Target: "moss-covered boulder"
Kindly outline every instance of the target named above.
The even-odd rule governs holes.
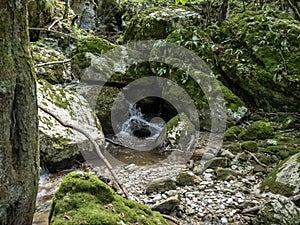
[[[69,128],[63,126],[51,115],[40,109],[38,113],[39,121],[39,127],[40,149],[41,158],[46,164],[50,172],[55,172],[59,170],[71,167],[74,163],[72,159],[85,156],[85,152],[89,153],[92,149],[87,138],[80,133]],[[64,121],[70,121],[80,126],[84,130],[90,134],[99,145],[104,145],[104,137],[100,123],[85,99],[73,91],[56,86],[54,86],[45,81],[41,81],[38,85],[38,101],[41,106],[51,111]]]
[[[31,49],[32,56],[35,64],[35,70],[38,79],[42,79],[47,81],[52,84],[61,84],[66,82],[70,82],[72,79],[72,77],[67,69],[68,65],[62,63],[46,65],[42,66],[41,64],[45,64],[49,62],[61,61],[66,60],[66,57],[62,54],[54,49],[42,43],[38,42],[32,44]]]
[[[271,138],[274,136],[274,129],[269,122],[259,121],[255,121],[248,126],[247,129],[241,130],[243,131],[239,134],[239,138],[240,138],[243,140],[262,140],[266,139]]]
[[[69,225],[73,224],[92,225],[101,224],[101,225],[124,224],[129,224],[166,225],[168,224],[158,212],[154,212],[146,206],[136,202],[125,199],[118,195],[108,186],[93,175],[88,174],[81,171],[74,171],[66,176],[63,180],[59,189],[55,195],[53,201],[51,208],[49,220],[51,225]]]
[[[158,7],[154,7],[137,14],[131,21],[126,30],[124,36],[124,42],[133,41],[154,39],[163,39],[174,30],[180,28],[191,26],[200,26],[203,22],[202,18],[197,12],[192,11],[185,7],[172,5],[174,6]]]
[[[220,77],[220,72],[218,68],[216,52],[217,47],[205,31],[195,26],[191,26],[189,27],[177,29],[168,35],[164,42],[157,43],[153,48],[152,53],[154,61],[156,58],[163,57],[166,59],[166,63],[170,62],[170,64],[166,64],[154,62],[150,63],[151,71],[155,73],[155,75],[167,78],[173,81],[185,90],[190,96],[198,110],[200,123],[203,129],[209,130],[211,125],[210,117],[212,116],[208,102],[209,99],[215,98],[216,93],[221,92],[225,100],[227,117],[227,124],[231,126],[235,124],[247,115],[248,110],[244,102],[220,81],[213,87],[207,88],[210,84],[205,85],[206,90],[204,90],[200,83],[206,83],[207,76],[198,74],[194,80],[188,73],[188,65],[186,65],[183,59],[188,59],[192,60],[193,56],[186,51],[182,52],[182,59],[178,59],[170,57],[171,56],[161,52],[158,55],[156,49],[161,46],[169,45],[165,43],[170,43],[178,45],[196,54],[199,58],[203,60],[203,65],[198,65],[202,70],[203,73],[207,65],[212,71],[215,78]],[[174,98],[179,98],[173,90]],[[170,65],[178,64],[177,69]],[[207,89],[213,89],[210,91]]]
[[[300,22],[293,19],[287,15],[280,12],[271,10],[273,11],[249,11],[239,14],[232,15],[229,20],[222,23],[220,35],[223,41],[221,42],[222,50],[219,59],[219,64],[223,71],[223,77],[243,98],[248,103],[270,111],[281,110],[284,108],[294,111],[299,111],[300,97],[300,70],[299,66],[300,56],[299,38],[300,32]]]
[[[259,224],[271,225],[276,224],[289,225],[296,224],[300,224],[300,210],[293,202],[282,196],[275,196],[270,199],[270,200],[263,204],[257,215],[256,221]]]
[[[237,140],[238,136],[241,131],[241,128],[237,126],[232,126],[230,127],[225,131],[224,136],[224,140],[226,141],[230,141]]]
[[[180,186],[189,186],[194,185],[195,175],[187,172],[180,172],[176,177],[176,183]]]
[[[278,166],[275,167],[265,180],[263,180],[260,187],[262,190],[269,191],[276,194],[280,194],[288,197],[294,194],[299,192],[300,188],[300,153],[297,153],[286,160],[281,162]]]
[[[91,66],[91,59],[88,55],[87,53],[91,53],[96,56],[99,56],[116,47],[115,45],[111,43],[104,39],[95,37],[87,37],[79,40],[76,45],[72,52],[73,57],[72,58],[72,71],[76,77],[80,78],[83,74],[83,70],[88,67]]]

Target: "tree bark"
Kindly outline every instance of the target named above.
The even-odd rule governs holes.
[[[0,202],[0,224],[5,225],[31,225],[33,216],[38,185],[39,169],[38,134],[37,105],[35,80],[32,63],[29,50],[29,42],[27,12],[27,0],[9,1],[11,0],[0,0],[0,102]]]

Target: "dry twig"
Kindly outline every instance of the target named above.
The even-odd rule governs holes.
[[[53,61],[45,63],[36,64],[35,67],[40,67],[52,65],[59,64],[63,64],[71,62],[71,59],[64,59],[66,60],[58,61]]]
[[[244,151],[249,154],[251,156],[252,156],[255,161],[260,165],[266,168],[268,167],[268,166],[260,162],[254,154],[246,150]]]

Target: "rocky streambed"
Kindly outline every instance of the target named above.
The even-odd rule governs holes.
[[[122,184],[126,187],[131,199],[147,205],[153,209],[171,216],[179,224],[294,224],[298,224],[300,216],[299,200],[292,201],[292,196],[297,195],[297,190],[285,198],[285,191],[278,195],[267,191],[269,187],[262,188],[261,183],[272,170],[272,165],[265,165],[257,152],[242,150],[238,153],[232,153],[232,144],[238,144],[232,141],[226,142],[218,154],[203,172],[199,158],[203,152],[209,133],[201,133],[195,152],[195,157],[189,160],[186,164],[167,162],[160,158],[154,163],[155,155],[152,155],[152,161],[150,155],[145,153],[144,163],[141,163],[141,156],[138,156],[136,164],[132,163],[132,158],[122,165],[115,166],[114,170]],[[35,225],[45,225],[48,221],[48,214],[52,198],[60,184],[64,174],[56,174],[41,180],[37,204],[37,212],[35,216]],[[85,162],[81,169],[94,174],[115,189],[118,194],[123,194],[114,181],[109,170],[103,165],[92,168]],[[128,160],[128,154],[122,161]],[[150,163],[146,165],[147,158]],[[281,185],[282,189],[287,188]]]

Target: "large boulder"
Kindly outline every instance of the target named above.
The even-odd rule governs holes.
[[[69,128],[63,126],[51,115],[40,109],[39,110],[38,114],[39,118],[40,146],[41,158],[46,164],[50,172],[54,172],[71,166],[75,163],[71,159],[81,158],[80,150],[84,156],[84,152],[89,152],[94,148],[90,144],[87,138],[80,133]],[[64,121],[71,121],[90,134],[97,143],[103,146],[105,141],[101,126],[98,120],[92,111],[87,102],[84,98],[73,91],[57,86],[53,86],[45,81],[41,81],[38,85],[38,101],[40,105],[55,112],[56,115]]]
[[[59,189],[54,197],[49,219],[51,225],[63,225],[80,224],[84,225],[99,224],[103,225],[120,224],[128,225],[133,224],[164,225],[168,224],[158,212],[151,211],[151,209],[146,206],[134,201],[127,200],[116,194],[111,188],[94,176],[80,171],[74,171],[66,176],[63,180]]]
[[[176,29],[194,25],[195,26],[200,26],[203,22],[203,18],[199,14],[194,11],[192,11],[185,7],[172,5],[174,6],[158,7],[154,7],[137,14],[131,21],[126,30],[124,34],[124,42],[133,41],[154,39],[163,39],[174,30]]]
[[[297,153],[289,158],[289,159],[282,162],[277,166],[276,166],[266,179],[262,181],[261,185],[261,189],[264,190],[269,191],[276,194],[280,194],[288,197],[294,194],[299,193],[300,189],[300,153]]]
[[[282,109],[299,112],[300,96],[300,70],[299,66],[300,56],[299,38],[300,32],[300,22],[293,19],[287,15],[277,11],[250,11],[240,14],[236,14],[222,24],[220,33],[214,35],[217,39],[221,39],[219,51],[219,64],[222,69],[223,78],[247,103],[269,111],[282,111]]]

